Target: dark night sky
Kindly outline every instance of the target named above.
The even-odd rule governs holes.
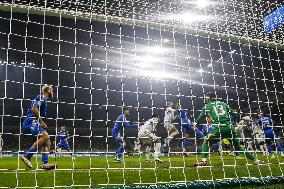
[[[40,84],[48,83],[55,85],[55,96],[48,105],[48,116],[46,121],[50,128],[49,133],[54,134],[57,123],[63,123],[79,136],[87,136],[80,139],[88,141],[90,136],[106,136],[123,105],[130,106],[130,119],[135,122],[149,118],[153,112],[159,114],[163,117],[166,101],[180,101],[183,108],[191,108],[191,113],[198,115],[204,103],[204,94],[210,91],[216,91],[218,97],[228,102],[232,107],[239,108],[245,112],[249,112],[249,106],[255,114],[259,106],[264,109],[268,109],[267,101],[273,102],[270,105],[277,121],[284,121],[278,114],[283,113],[284,93],[283,95],[284,52],[273,49],[260,48],[191,35],[138,27],[108,23],[103,23],[78,20],[52,17],[45,17],[36,15],[29,15],[29,23],[27,14],[13,13],[13,20],[10,20],[10,12],[0,12],[0,113],[3,124],[0,131],[4,133],[19,133],[21,117],[25,115],[29,101],[35,97],[40,91]],[[167,51],[163,53],[147,52],[147,47],[162,46]],[[141,68],[140,64],[144,64],[149,53],[158,59],[150,62],[151,67]],[[163,70],[167,75],[157,79],[157,72]],[[152,73],[153,79],[144,70],[157,71]],[[135,136],[135,132],[131,131],[130,136]],[[165,39],[169,42],[161,41]]]

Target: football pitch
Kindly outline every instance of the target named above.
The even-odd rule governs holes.
[[[216,155],[212,155],[210,159],[211,166],[197,168],[192,166],[197,156],[191,156],[187,157],[177,156],[162,157],[165,163],[145,162],[145,157],[133,157],[131,156],[125,157],[123,163],[115,163],[112,157],[77,157],[73,159],[70,157],[60,157],[56,159],[56,163],[59,167],[55,170],[46,170],[36,169],[36,161],[38,161],[38,169],[40,165],[41,158],[33,158],[33,164],[34,168],[27,171],[25,165],[16,157],[4,157],[0,159],[0,187],[12,188],[19,187],[34,188],[34,186],[43,187],[63,187],[81,188],[116,187],[126,185],[131,186],[176,183],[182,183],[201,180],[212,180],[236,178],[255,177],[279,176],[283,175],[284,165],[284,158],[279,157],[272,159],[258,155],[260,160],[265,160],[267,164],[255,166],[252,161],[244,159],[235,159],[231,156],[225,156],[223,161]],[[276,184],[268,188],[282,188],[282,185]],[[50,163],[55,162],[55,158],[50,156]]]

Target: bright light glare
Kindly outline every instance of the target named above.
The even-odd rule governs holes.
[[[202,68],[198,70],[199,73],[203,73],[204,72]]]
[[[159,54],[163,53],[164,49],[159,46],[156,46],[152,47],[148,47],[147,51],[148,49],[148,53]]]
[[[167,43],[171,40],[167,39],[164,39],[163,42],[165,43]]]
[[[142,76],[154,78],[161,79],[165,78],[170,76],[170,74],[163,71],[159,71],[153,70],[154,71],[150,70],[144,70],[146,71],[141,71],[140,75]]]
[[[198,6],[197,7],[202,9],[207,7],[212,3],[210,1],[206,0],[198,0],[194,3]]]
[[[193,22],[200,21],[209,21],[214,20],[214,17],[213,16],[209,16],[199,15],[191,13],[182,13],[184,14],[170,15],[168,18],[168,19],[173,20],[180,21],[186,24],[189,24]]]

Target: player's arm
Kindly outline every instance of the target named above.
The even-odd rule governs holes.
[[[32,108],[32,112],[33,114],[37,119],[40,124],[43,128],[47,128],[47,125],[45,124],[40,116],[40,113],[38,109],[38,106],[34,104]]]
[[[171,113],[173,116],[173,121],[177,119],[178,118],[177,111],[176,110],[171,108]]]
[[[73,137],[69,135],[69,132],[66,132],[66,136],[67,136],[65,140],[67,141],[69,139]]]
[[[137,126],[133,124],[126,120],[126,117],[123,115],[122,119],[123,125],[125,128],[133,128]]]

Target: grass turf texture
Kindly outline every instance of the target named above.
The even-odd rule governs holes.
[[[179,183],[187,181],[204,180],[231,178],[254,177],[279,176],[283,175],[284,167],[284,158],[268,159],[259,155],[259,159],[265,160],[268,164],[258,166],[254,165],[252,161],[244,159],[235,161],[233,157],[229,156],[224,157],[224,167],[222,160],[217,156],[214,155],[210,158],[212,166],[196,168],[192,166],[196,158],[195,156],[185,157],[178,156],[162,157],[165,163],[145,162],[145,157],[125,157],[124,163],[115,163],[112,157],[76,157],[76,160],[69,157],[60,157],[56,159],[56,164],[58,165],[58,169],[49,171],[37,169],[27,170],[24,164],[17,158],[4,158],[0,159],[0,187],[32,187],[36,186],[43,187],[66,186],[72,186],[72,188],[104,187],[120,186],[124,184],[132,186],[137,185],[143,185],[171,183]],[[55,161],[54,157],[50,157],[50,164]],[[33,158],[33,166],[36,167],[36,158]],[[38,169],[40,165],[41,158],[38,158]],[[197,157],[200,161],[200,156]]]

